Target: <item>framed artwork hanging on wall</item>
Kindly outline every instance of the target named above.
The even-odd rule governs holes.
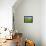
[[[24,16],[24,23],[33,23],[33,16]]]

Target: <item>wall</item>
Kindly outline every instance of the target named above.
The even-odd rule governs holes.
[[[12,8],[13,4],[17,1],[15,0],[0,0],[0,27],[6,27],[10,29],[12,28]]]
[[[41,46],[41,0],[23,0],[22,3],[21,3],[16,7],[14,7],[13,12],[14,10],[14,16],[15,22],[14,21],[15,24],[15,28],[19,31],[17,32],[22,32],[23,33],[23,37],[26,38],[31,39],[35,41],[36,46]],[[33,16],[33,23],[24,23],[24,16]],[[13,5],[15,6],[17,5]]]
[[[42,46],[46,46],[46,0],[42,0],[41,3],[41,36]]]

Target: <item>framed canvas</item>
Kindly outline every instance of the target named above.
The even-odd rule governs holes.
[[[24,16],[24,23],[33,23],[33,16]]]

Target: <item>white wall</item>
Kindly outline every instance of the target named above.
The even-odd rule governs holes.
[[[42,39],[41,38],[42,42],[42,46],[46,46],[46,0],[42,0],[41,3],[41,37]]]
[[[17,1],[15,0],[0,0],[0,27],[6,27],[10,29],[12,28],[12,8],[13,4]]]
[[[15,28],[19,31],[17,32],[22,32],[23,33],[25,38],[28,37],[26,38],[31,39],[35,41],[36,45],[37,46],[41,46],[41,0],[23,0],[23,2],[19,5],[18,5],[17,9],[16,7],[14,8],[15,12],[14,10],[15,22]],[[24,23],[24,16],[33,16],[33,23]],[[15,6],[15,5],[14,4],[14,6]]]

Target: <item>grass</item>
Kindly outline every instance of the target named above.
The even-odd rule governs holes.
[[[32,23],[33,22],[33,18],[24,18],[24,23]]]

